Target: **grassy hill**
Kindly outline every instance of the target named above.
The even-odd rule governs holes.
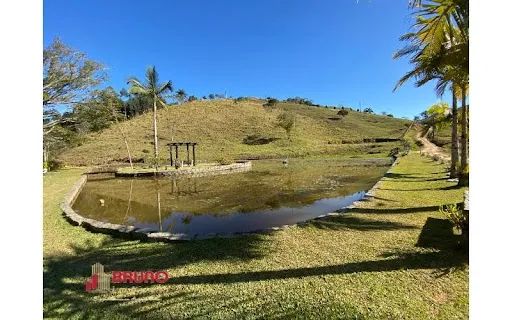
[[[158,111],[159,143],[162,157],[169,158],[167,143],[173,141],[198,141],[197,155],[198,161],[213,161],[221,159],[252,159],[289,156],[294,157],[313,155],[332,154],[381,156],[387,153],[398,143],[394,142],[374,143],[363,143],[363,139],[388,138],[399,138],[411,121],[351,111],[344,119],[337,116],[337,110],[290,103],[280,103],[271,107],[264,107],[264,100],[252,100],[237,102],[230,100],[214,100],[189,102],[179,106],[171,106]],[[67,164],[74,165],[104,164],[127,161],[127,154],[118,126],[122,126],[127,133],[134,160],[140,162],[150,157],[153,149],[152,140],[152,115],[148,113],[113,126],[100,132],[88,135],[82,145],[67,151],[58,157]],[[285,131],[276,125],[276,117],[284,111],[296,113],[296,124],[291,133],[291,140],[287,139]]]

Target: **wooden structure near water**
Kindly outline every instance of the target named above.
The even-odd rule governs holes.
[[[172,142],[167,144],[169,146],[170,156],[170,164],[171,166],[175,165],[175,166],[179,165],[179,146],[186,146],[186,154],[187,152],[186,164],[194,166],[196,165],[196,159],[195,146],[198,144],[195,142]],[[190,159],[190,145],[192,148],[192,162]]]

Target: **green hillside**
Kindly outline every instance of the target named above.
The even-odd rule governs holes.
[[[222,158],[231,159],[251,159],[288,156],[292,157],[312,155],[330,154],[382,156],[387,154],[398,142],[377,143],[373,142],[362,143],[364,139],[386,138],[399,138],[411,121],[352,111],[343,118],[337,116],[337,110],[290,103],[279,103],[273,107],[263,106],[264,100],[250,100],[238,102],[227,100],[199,101],[190,102],[177,106],[171,106],[158,111],[159,141],[162,157],[168,157],[168,149],[165,145],[172,141],[193,141],[199,143],[197,154],[199,161],[214,161]],[[153,149],[152,140],[152,115],[147,113],[99,132],[88,135],[82,145],[62,153],[59,158],[69,165],[88,165],[127,161],[127,154],[118,126],[122,126],[127,133],[134,161],[141,162],[150,157]],[[291,133],[291,140],[287,139],[286,132],[276,125],[276,117],[284,111],[296,113],[296,124]]]

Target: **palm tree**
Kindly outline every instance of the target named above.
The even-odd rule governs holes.
[[[179,104],[182,104],[185,100],[187,96],[187,94],[184,89],[179,89],[178,91],[177,89],[175,96],[178,101]]]
[[[410,41],[408,45],[395,54],[394,58],[412,55],[410,62],[415,67],[399,80],[394,90],[412,78],[416,79],[416,86],[421,86],[432,80],[437,80],[436,93],[442,95],[449,84],[451,84],[452,98],[452,158],[450,172],[452,177],[457,176],[458,150],[457,119],[457,92],[461,92],[462,103],[464,112],[465,99],[469,75],[469,37],[468,33],[469,19],[468,0],[434,0],[427,3],[423,1],[411,1],[419,8],[415,25],[416,31],[403,35],[400,40]],[[463,119],[462,128],[463,132],[462,147],[462,169],[467,161],[467,157],[463,158],[467,146],[464,138],[466,125]]]
[[[154,66],[150,66],[146,71],[146,83],[141,83],[137,78],[133,77],[128,80],[128,84],[131,85],[129,90],[131,94],[147,96],[151,98],[153,102],[153,122],[154,144],[155,167],[158,171],[158,148],[157,125],[157,105],[166,106],[164,95],[165,93],[173,91],[172,82],[168,80],[165,84],[160,84],[158,74]]]

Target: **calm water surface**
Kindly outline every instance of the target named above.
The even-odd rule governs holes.
[[[153,178],[116,178],[89,180],[84,187],[73,206],[78,213],[86,217],[110,223],[129,225],[153,231],[160,231],[186,234],[192,237],[215,233],[250,232],[305,221],[336,210],[341,209],[362,198],[365,192],[383,176],[390,164],[390,159],[366,160],[314,159],[290,159],[288,166],[284,166],[279,160],[267,160],[253,161],[253,167],[251,171],[209,177]]]

